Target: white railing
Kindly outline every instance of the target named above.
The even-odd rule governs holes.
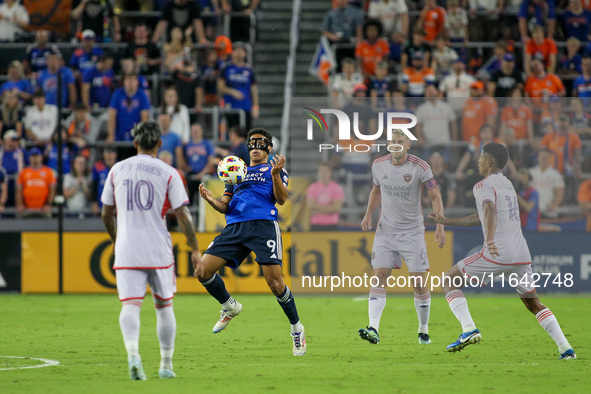
[[[299,38],[299,23],[301,8],[301,0],[294,0],[292,11],[292,19],[290,31],[290,50],[287,59],[286,75],[284,89],[284,105],[281,126],[281,145],[280,154],[285,156],[289,142],[290,113],[291,101],[293,93],[293,82],[296,54]]]

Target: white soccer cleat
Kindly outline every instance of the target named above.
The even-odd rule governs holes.
[[[131,357],[128,362],[130,379],[133,380],[147,380],[147,378],[143,370],[143,367],[140,359],[136,357]]]
[[[296,356],[303,356],[306,352],[306,346],[305,331],[303,325],[302,328],[301,332],[291,333],[292,338],[293,342],[293,355]]]
[[[176,378],[176,374],[173,371],[169,369],[164,368],[159,370],[159,378],[161,379]]]
[[[242,312],[243,308],[241,303],[237,302],[235,306],[232,310],[227,311],[222,309],[220,317],[218,321],[214,326],[213,333],[218,333],[225,329],[231,320],[240,313]]]

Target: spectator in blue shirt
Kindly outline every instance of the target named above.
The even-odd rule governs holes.
[[[126,75],[133,74],[137,76],[139,87],[146,95],[150,102],[150,86],[148,80],[144,76],[139,73],[139,68],[134,58],[127,58],[121,60],[121,74],[120,83],[122,86]]]
[[[109,54],[103,54],[98,60],[97,65],[86,71],[84,73],[82,80],[82,101],[88,108],[106,108],[109,104],[114,85],[113,56]]]
[[[584,9],[580,0],[569,0],[569,8],[560,16],[563,24],[566,39],[573,37],[577,38],[581,42],[586,42],[589,38],[589,28],[591,24],[591,11]]]
[[[187,180],[189,193],[190,204],[192,205],[194,195],[198,189],[202,178],[211,171],[211,161],[214,156],[215,149],[213,145],[210,141],[203,138],[203,132],[202,127],[196,123],[191,126],[191,137],[189,142],[185,145],[184,150],[185,157],[187,164],[185,168],[188,174]]]
[[[94,215],[100,214],[100,210],[102,207],[101,197],[108,174],[111,168],[117,161],[117,152],[115,148],[111,146],[106,146],[103,151],[103,160],[96,161],[92,170],[92,200],[91,209]]]
[[[181,139],[175,132],[171,132],[170,128],[171,122],[171,116],[167,113],[161,113],[158,117],[158,122],[162,130],[162,134],[161,138],[162,142],[159,152],[163,151],[167,151],[172,154],[173,166],[180,170],[184,170],[185,164],[183,154],[182,143]]]
[[[125,76],[123,87],[116,90],[113,94],[109,105],[108,116],[108,142],[119,141],[132,141],[131,131],[136,124],[148,120],[150,107],[146,94],[139,87],[138,79],[136,74],[129,74]]]
[[[520,216],[521,226],[523,230],[538,231],[540,222],[539,194],[531,185],[532,176],[527,168],[521,168],[518,172],[518,179],[520,187],[519,186],[520,191],[517,195],[520,212]]]
[[[16,93],[21,101],[29,100],[32,96],[33,90],[31,83],[24,75],[23,67],[20,61],[16,60],[10,63],[8,67],[8,73],[7,71],[8,80],[0,86],[0,96],[3,96],[6,91],[12,91]]]
[[[552,39],[554,36],[556,21],[555,1],[543,0],[523,0],[519,7],[518,15],[519,25],[519,29],[521,36],[522,42],[526,42],[530,37],[528,33],[528,24],[530,20],[536,25],[546,26],[546,37]]]
[[[245,111],[246,115],[246,129],[250,131],[252,119],[258,119],[259,115],[259,99],[258,90],[255,73],[251,66],[245,63],[246,53],[244,46],[238,44],[234,44],[231,60],[222,67],[218,81],[218,92],[223,95],[224,101],[227,107],[234,109],[241,109]],[[235,114],[227,116],[228,122],[228,127],[230,128],[239,123],[239,116]]]
[[[62,168],[63,174],[68,174],[71,170],[71,159],[76,156],[76,152],[71,150],[68,141],[68,136],[66,128],[62,126],[61,130],[62,136]],[[52,135],[52,142],[47,145],[43,153],[48,167],[52,169],[56,174],[58,170],[58,155],[57,132]]]
[[[93,68],[104,51],[100,48],[95,46],[95,34],[92,30],[88,29],[82,32],[82,46],[74,51],[70,60],[70,66],[74,71],[77,80],[81,79],[84,72]]]
[[[585,107],[589,107],[591,103],[591,55],[585,54],[581,60],[581,66],[582,72],[573,82],[572,96],[576,96],[581,97]]]
[[[47,67],[47,59],[50,53],[56,53],[61,55],[59,48],[54,44],[49,44],[49,32],[44,30],[38,30],[35,35],[35,43],[27,47],[25,61],[24,59],[26,73],[33,72],[32,78],[36,78],[36,74],[46,69]]]
[[[22,170],[29,164],[27,151],[23,148],[20,147],[20,137],[16,131],[10,130],[4,134],[2,146],[0,148],[0,167],[3,167],[10,179],[8,181],[8,198],[5,205],[11,207],[15,205],[15,183],[16,179]]]
[[[321,33],[327,37],[331,43],[347,43],[354,42],[362,39],[362,30],[364,22],[363,12],[359,8],[349,5],[347,0],[338,0],[336,8],[330,10],[325,14],[321,29]]]
[[[66,108],[71,107],[72,109],[77,100],[77,95],[74,75],[69,68],[61,66],[60,61],[60,55],[56,53],[50,53],[47,60],[47,69],[41,72],[37,80],[37,86],[43,90],[46,96],[46,104],[58,105],[57,98],[57,79],[58,71],[62,76],[62,107]]]
[[[227,149],[219,148],[219,147],[215,149],[215,153],[220,156],[223,157],[231,155],[236,156],[240,158],[248,165],[250,162],[250,157],[247,146],[246,139],[247,134],[245,130],[239,126],[233,126],[229,131],[229,137],[230,147]]]

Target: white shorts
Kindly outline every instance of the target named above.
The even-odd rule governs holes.
[[[144,298],[146,292],[147,284],[149,284],[154,297],[164,301],[172,299],[176,290],[176,284],[175,267],[174,264],[168,268],[162,269],[115,269],[116,275],[117,288],[120,301],[124,301]]]
[[[373,244],[371,259],[373,269],[382,268],[401,269],[401,259],[403,259],[408,268],[409,272],[424,272],[429,271],[429,262],[426,250],[425,234],[423,230],[415,233],[405,234],[390,234],[376,233]]]
[[[490,273],[494,276],[504,273],[505,279],[505,286],[509,281],[509,275],[516,274],[511,277],[517,279],[518,284],[515,288],[519,294],[523,294],[532,293],[535,289],[532,274],[531,263],[505,264],[494,263],[487,259],[482,255],[482,251],[480,251],[458,262],[457,265],[461,272],[470,278],[474,277],[478,278],[478,282],[486,286],[490,283],[491,278]]]

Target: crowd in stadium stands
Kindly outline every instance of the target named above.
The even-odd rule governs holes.
[[[472,186],[481,179],[475,165],[483,145],[491,141],[505,143],[512,157],[505,173],[520,187],[524,225],[530,229],[539,227],[539,217],[556,218],[559,205],[577,205],[589,216],[589,188],[591,173],[591,0],[384,0],[362,1],[333,0],[331,9],[325,14],[321,32],[331,43],[338,64],[329,82],[329,93],[346,114],[359,113],[360,124],[372,122],[378,112],[407,110],[417,115],[418,123],[414,130],[418,140],[410,151],[430,163],[440,185],[446,207],[473,205]],[[346,151],[335,154],[332,162],[356,174],[368,173],[372,158],[348,160]],[[372,108],[363,107],[362,97],[368,97]]]
[[[0,42],[30,42],[6,67],[0,86],[1,104],[0,119],[2,144],[0,148],[0,214],[23,216],[50,216],[57,186],[58,152],[62,152],[64,177],[62,183],[67,213],[100,214],[100,196],[110,168],[118,161],[133,153],[131,131],[136,123],[155,118],[163,128],[162,146],[159,157],[179,170],[191,195],[192,203],[202,178],[213,173],[217,163],[225,154],[237,154],[249,163],[245,140],[247,129],[259,115],[255,70],[246,62],[247,49],[243,41],[249,41],[250,15],[258,8],[259,0],[145,0],[137,2],[140,11],[161,11],[161,18],[126,18],[119,12],[128,10],[128,1],[74,0],[71,13],[72,34],[62,38],[46,30],[27,31],[30,20],[28,10],[19,2],[5,0],[0,7]],[[203,126],[210,126],[211,120],[201,114],[205,108],[214,106],[243,110],[247,127],[240,127],[240,114],[235,112],[220,119],[220,130],[230,130],[214,141],[210,133],[206,139]],[[231,38],[220,35],[222,14],[231,14]],[[69,42],[79,42],[71,54],[66,54]],[[116,50],[101,43],[120,42]],[[153,75],[159,75],[158,86],[153,86]],[[57,142],[61,132],[62,146]],[[57,121],[61,109],[62,122]],[[155,90],[159,97],[151,97]]]

